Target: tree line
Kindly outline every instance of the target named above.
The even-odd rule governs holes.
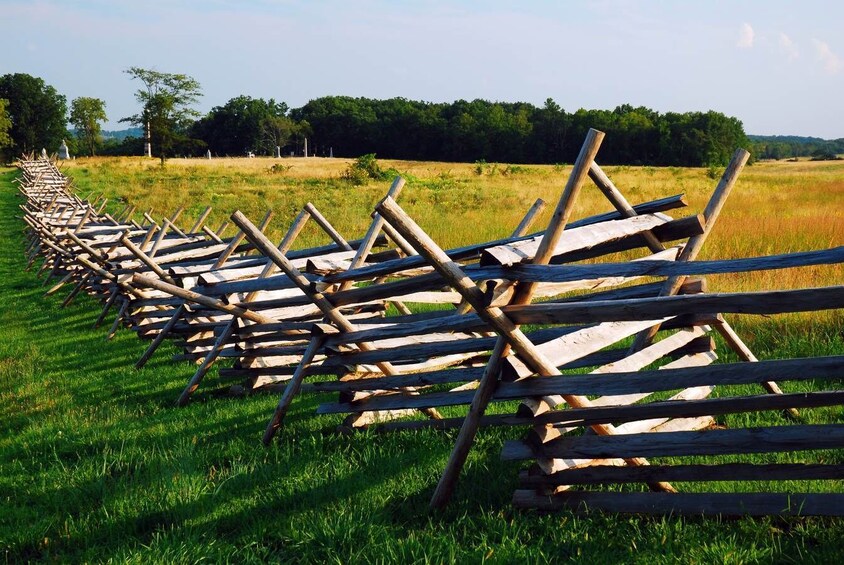
[[[844,154],[844,138],[829,140],[813,137],[789,136],[748,136],[751,144],[751,151],[760,159],[772,159],[776,160],[803,157],[809,157],[815,160],[828,160],[837,159],[839,154]]]
[[[519,163],[561,163],[574,161],[589,127],[607,132],[601,151],[601,162],[612,164],[699,166],[726,164],[737,147],[749,147],[741,121],[717,112],[660,113],[648,108],[623,105],[611,110],[578,110],[570,114],[549,98],[541,108],[524,102],[507,103],[482,100],[430,103],[397,98],[385,100],[332,96],[315,99],[290,113],[296,121],[307,122],[312,131],[312,142],[319,148],[332,147],[334,155],[349,156],[371,153],[390,158],[468,162],[479,160]]]
[[[675,113],[623,105],[611,110],[579,110],[568,113],[549,97],[542,106],[521,102],[510,103],[481,100],[434,103],[397,98],[383,100],[343,96],[324,96],[292,110],[284,101],[238,96],[202,115],[193,108],[202,95],[200,84],[189,76],[132,67],[124,71],[141,86],[134,94],[140,111],[121,120],[145,132],[143,136],[103,140],[100,125],[106,121],[105,102],[92,96],[73,99],[69,115],[66,98],[41,79],[20,73],[0,76],[0,151],[4,145],[12,155],[56,146],[64,137],[75,154],[143,155],[147,143],[161,160],[173,155],[200,156],[208,152],[220,156],[241,156],[249,152],[261,155],[302,154],[307,137],[309,155],[353,157],[374,153],[383,158],[464,162],[573,163],[588,128],[596,128],[608,133],[601,150],[602,164],[701,166],[726,164],[737,147],[752,148],[739,120],[714,111]],[[74,136],[67,128],[69,119]]]

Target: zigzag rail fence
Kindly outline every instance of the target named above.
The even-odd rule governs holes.
[[[230,218],[239,231],[227,237],[228,221],[214,231],[205,224],[210,208],[186,231],[177,226],[182,209],[157,221],[148,210],[136,222],[131,205],[113,215],[104,212],[106,202],[76,197],[68,180],[50,160],[25,158],[18,162],[28,269],[40,259],[48,295],[70,287],[65,306],[84,290],[104,303],[97,326],[116,310],[109,337],[125,325],[151,343],[136,365],[144,365],[167,338],[183,350],[177,357],[199,364],[175,402],[186,405],[216,361],[233,358],[231,366],[219,369],[220,379],[235,382],[231,394],[281,393],[262,440],[268,445],[281,430],[290,404],[301,394],[337,392],[337,401],[320,404],[318,414],[347,414],[341,429],[352,430],[375,426],[384,431],[429,427],[461,430],[430,504],[437,509],[449,502],[474,439],[484,426],[521,426],[529,430],[522,440],[505,443],[502,458],[533,462],[521,473],[513,501],[517,507],[644,513],[843,515],[844,494],[834,493],[757,492],[747,493],[681,492],[675,483],[735,480],[819,480],[844,478],[844,464],[815,462],[759,464],[740,460],[754,453],[796,453],[844,447],[844,424],[799,425],[799,409],[842,405],[844,392],[831,387],[844,373],[844,356],[759,361],[723,316],[815,311],[844,307],[844,286],[713,295],[707,291],[706,275],[844,263],[844,248],[730,260],[696,261],[750,155],[738,149],[702,213],[675,218],[666,213],[687,206],[682,194],[632,206],[595,161],[604,134],[591,129],[546,230],[528,233],[545,204],[538,200],[508,238],[443,251],[396,203],[405,182],[398,177],[372,215],[369,229],[359,239],[346,240],[312,204],[306,204],[277,245],[264,235],[272,212],[257,225],[237,211]],[[782,414],[781,426],[723,429],[714,425],[717,415],[774,410]],[[614,212],[571,221],[576,199],[589,179],[609,200]],[[332,244],[292,251],[297,236],[311,220],[332,239]],[[808,379],[830,383],[830,390],[785,395],[777,383]],[[711,397],[717,386],[758,384],[759,395]],[[714,333],[743,361],[718,364]],[[443,409],[466,406],[461,416],[443,417]],[[618,262],[618,253],[638,251],[639,258]],[[636,483],[647,485],[649,492],[618,487]],[[419,303],[447,309],[418,312]],[[723,455],[736,456],[737,461],[720,462]],[[632,348],[621,344],[633,336]]]

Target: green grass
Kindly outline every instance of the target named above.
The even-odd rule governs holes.
[[[91,329],[100,305],[85,296],[61,310],[61,294],[44,298],[42,280],[24,269],[22,223],[16,217],[18,200],[10,184],[13,172],[0,170],[0,229],[5,236],[0,252],[0,517],[0,558],[6,561],[143,562],[445,562],[629,562],[658,563],[837,562],[844,553],[842,520],[809,518],[720,519],[554,514],[516,511],[509,505],[519,465],[499,462],[498,454],[503,440],[521,436],[521,430],[482,429],[451,506],[441,515],[428,514],[427,504],[457,434],[428,431],[342,436],[331,433],[339,418],[313,416],[315,406],[332,397],[308,395],[296,400],[280,437],[269,449],[260,444],[260,435],[277,399],[268,395],[237,399],[215,397],[204,387],[186,409],[172,405],[194,368],[168,359],[175,349],[161,350],[141,372],[131,367],[146,345],[125,329],[111,342],[104,341],[106,329]],[[796,316],[735,324],[762,358],[843,353],[841,316],[832,315],[815,322]],[[843,421],[841,409],[807,412],[807,421]],[[779,414],[752,417],[752,422],[780,423]],[[745,490],[755,485],[729,484],[698,487]],[[836,483],[819,483],[821,490],[843,490]]]

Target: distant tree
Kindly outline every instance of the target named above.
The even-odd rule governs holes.
[[[547,98],[542,108],[536,109],[533,114],[533,129],[529,145],[529,153],[538,161],[556,163],[563,162],[565,154],[566,133],[570,124],[570,120],[563,109],[551,98]]]
[[[59,94],[52,86],[46,85],[42,79],[21,73],[0,75],[0,97],[9,101],[6,111],[11,122],[11,127],[8,132],[12,140],[12,148],[15,153],[28,153],[45,148],[57,148],[61,139],[70,137],[66,129],[67,117],[67,106],[66,97]]]
[[[281,148],[285,147],[288,143],[299,131],[299,126],[291,119],[285,116],[271,116],[264,119],[261,124],[260,136],[260,141],[259,146],[269,153],[274,154],[276,147]]]
[[[335,155],[351,157],[376,152],[376,143],[384,127],[379,124],[375,108],[380,101],[363,98],[354,98],[346,96],[328,96],[312,100],[291,115],[298,122],[307,121],[312,128],[314,137],[311,141],[311,146],[315,144],[333,146]]]
[[[749,147],[741,121],[716,112],[659,113],[651,109],[624,104],[612,110],[580,109],[573,113],[567,113],[549,97],[542,108],[528,103],[492,102],[478,99],[435,104],[398,98],[379,100],[341,96],[329,96],[312,100],[302,107],[291,111],[291,117],[299,123],[309,122],[313,127],[308,141],[311,146],[332,147],[336,156],[352,157],[373,153],[386,158],[463,161],[562,163],[574,161],[589,127],[608,133],[599,156],[601,164],[681,165],[692,166],[724,165],[737,147]]]
[[[117,156],[136,156],[142,154],[144,147],[144,139],[141,137],[129,136],[124,138],[118,139],[111,138],[105,139],[100,149],[100,155]]]
[[[75,99],[71,102],[70,123],[75,127],[77,136],[89,151],[91,156],[95,156],[95,148],[101,141],[101,126],[100,122],[105,122],[107,118],[105,110],[105,102],[101,99],[89,97],[80,97]]]
[[[292,134],[293,123],[286,117],[288,107],[286,103],[245,96],[236,96],[222,106],[215,107],[205,116],[193,125],[192,134],[204,141],[214,153],[228,155],[242,155],[250,151],[268,154],[273,154],[277,145],[284,146]]]
[[[840,159],[835,152],[827,148],[818,148],[812,152],[811,157],[812,161],[839,160]]]
[[[0,150],[1,150],[12,145],[12,139],[8,133],[12,126],[12,123],[7,111],[9,101],[5,99],[0,99]]]
[[[819,149],[832,154],[844,153],[844,139],[826,140],[815,137],[787,136],[748,136],[751,146],[752,153],[762,159],[777,159],[804,156],[813,156]]]
[[[148,127],[153,150],[158,152],[162,165],[178,144],[188,144],[186,133],[188,127],[200,114],[190,106],[197,102],[201,94],[201,87],[196,80],[186,75],[166,73],[135,67],[131,67],[125,71],[133,79],[139,79],[144,86],[136,92],[135,97],[142,107],[142,112],[122,119],[121,122],[128,122],[143,128]]]
[[[292,138],[295,149],[295,154],[301,155],[304,148],[304,143],[305,139],[312,139],[314,131],[310,123],[306,120],[301,120],[296,122],[297,127],[293,134]]]

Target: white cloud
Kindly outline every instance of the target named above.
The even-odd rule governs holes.
[[[829,74],[837,74],[844,66],[841,59],[833,52],[827,43],[814,38],[813,40],[818,58],[824,66],[825,71]]]
[[[796,60],[799,56],[799,51],[795,43],[789,36],[784,33],[780,33],[779,38],[779,45],[781,50],[785,55],[789,62]]]
[[[736,45],[740,48],[750,48],[753,46],[754,38],[755,33],[752,27],[747,23],[743,23],[740,30],[739,38]]]

